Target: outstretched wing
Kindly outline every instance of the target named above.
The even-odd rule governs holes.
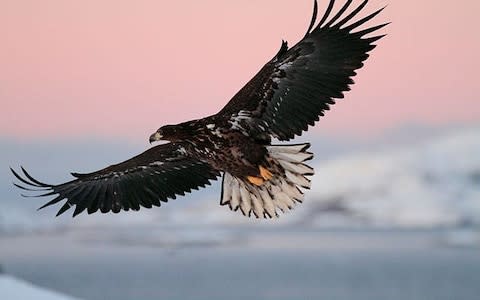
[[[39,197],[59,195],[44,205],[40,209],[57,203],[65,199],[66,201],[58,212],[57,216],[63,213],[71,207],[75,206],[73,217],[86,210],[90,214],[99,210],[103,213],[112,212],[117,213],[123,210],[139,210],[141,206],[148,208],[155,206],[160,206],[161,201],[165,202],[169,199],[175,199],[176,195],[181,195],[209,184],[211,179],[216,179],[220,174],[207,164],[184,156],[181,146],[172,143],[156,146],[130,159],[123,162],[92,173],[85,174],[71,173],[76,179],[68,182],[56,185],[47,184],[39,181],[34,178],[22,168],[23,176],[11,169],[16,178],[26,186],[15,184],[19,188],[32,192],[41,194],[31,196]]]
[[[355,22],[350,22],[365,6],[369,0],[365,0],[348,14],[345,13],[354,0],[347,0],[343,6],[333,17],[329,18],[334,6],[335,1],[331,0],[324,15],[315,28],[311,31],[317,19],[317,4],[315,0],[314,12],[311,23],[304,38],[289,50],[286,42],[282,42],[281,48],[274,58],[265,65],[232,99],[218,114],[228,119],[232,126],[250,133],[268,134],[280,140],[288,140],[308,129],[308,125],[313,125],[336,100],[344,97],[344,92],[349,90],[349,85],[353,84],[352,78],[368,57],[368,52],[376,47],[373,43],[384,36],[364,37],[388,24],[383,24],[360,30],[358,28],[379,14],[383,8]]]

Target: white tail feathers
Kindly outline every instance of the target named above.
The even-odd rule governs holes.
[[[237,178],[228,173],[224,173],[222,187],[221,205],[228,205],[232,211],[240,210],[244,215],[249,216],[254,215],[258,218],[262,217],[267,218],[278,217],[278,213],[287,211],[303,201],[304,197],[302,189],[310,189],[310,181],[307,177],[314,174],[314,170],[303,162],[312,159],[313,154],[306,151],[310,146],[310,144],[303,144],[279,146],[267,146],[270,162],[279,167],[280,173],[275,173],[272,179],[266,181],[260,186],[255,185],[244,179]]]

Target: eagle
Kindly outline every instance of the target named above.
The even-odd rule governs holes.
[[[291,209],[303,201],[305,191],[310,188],[314,169],[305,163],[314,157],[308,150],[311,144],[272,144],[272,140],[288,141],[308,130],[338,99],[344,98],[344,94],[354,82],[352,78],[363,65],[375,43],[386,35],[374,34],[389,23],[363,28],[359,28],[378,15],[384,8],[352,21],[367,4],[366,0],[346,13],[354,0],[347,0],[333,15],[335,0],[330,1],[321,19],[317,22],[318,4],[315,0],[311,21],[304,37],[291,48],[283,40],[279,51],[260,70],[218,113],[201,119],[161,127],[149,137],[150,143],[165,141],[128,160],[91,173],[71,173],[73,180],[59,184],[48,184],[35,179],[21,166],[21,172],[10,169],[19,182],[13,185],[31,193],[26,196],[54,198],[38,209],[65,201],[58,211],[57,216],[74,207],[73,217],[85,211],[91,214],[98,211],[102,213],[138,210],[142,207],[151,208],[176,197],[208,185],[222,176],[221,204],[250,217],[263,218],[273,218]]]

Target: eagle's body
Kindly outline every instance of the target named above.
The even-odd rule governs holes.
[[[278,52],[230,101],[222,110],[212,116],[179,124],[163,126],[150,136],[150,142],[165,140],[170,143],[158,145],[131,159],[95,172],[86,174],[71,173],[77,179],[58,185],[45,184],[32,177],[22,168],[24,178],[12,170],[17,179],[31,187],[15,185],[29,191],[44,191],[40,196],[58,195],[43,207],[66,200],[57,215],[75,206],[74,216],[86,210],[90,213],[140,209],[140,205],[149,208],[208,184],[223,173],[222,195],[220,203],[249,216],[266,217],[277,216],[279,211],[286,211],[303,200],[303,190],[310,187],[309,176],[313,175],[313,169],[304,163],[314,156],[307,150],[310,144],[288,145],[271,145],[272,138],[287,141],[307,130],[309,125],[313,125],[336,100],[344,97],[343,93],[348,90],[356,70],[362,67],[370,51],[376,46],[372,44],[383,36],[364,37],[386,25],[380,25],[361,30],[356,29],[378,15],[379,10],[355,22],[349,22],[368,4],[366,0],[346,15],[346,11],[354,0],[348,0],[331,19],[330,17],[335,1],[331,0],[324,15],[315,27],[317,12],[316,0],[312,20],[304,38],[290,49],[285,41]]]
[[[258,175],[258,166],[265,162],[267,152],[266,147],[270,142],[253,135],[249,135],[244,133],[222,118],[215,115],[209,117],[178,124],[174,126],[174,138],[170,138],[172,142],[178,143],[179,147],[179,151],[185,155],[207,163],[215,169],[223,172],[227,172],[239,177],[253,176]],[[164,134],[162,138],[168,138]]]

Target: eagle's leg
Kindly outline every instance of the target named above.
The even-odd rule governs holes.
[[[273,175],[269,170],[264,167],[260,165],[258,168],[259,168],[260,177],[254,176],[247,176],[247,180],[251,183],[255,185],[260,186],[266,181],[270,180],[273,176]]]
[[[247,180],[251,183],[257,186],[261,186],[264,182],[265,180],[261,177],[251,176],[247,176]]]
[[[259,168],[260,174],[263,179],[267,181],[268,180],[270,180],[273,176],[273,175],[269,170],[264,167],[260,165]]]

